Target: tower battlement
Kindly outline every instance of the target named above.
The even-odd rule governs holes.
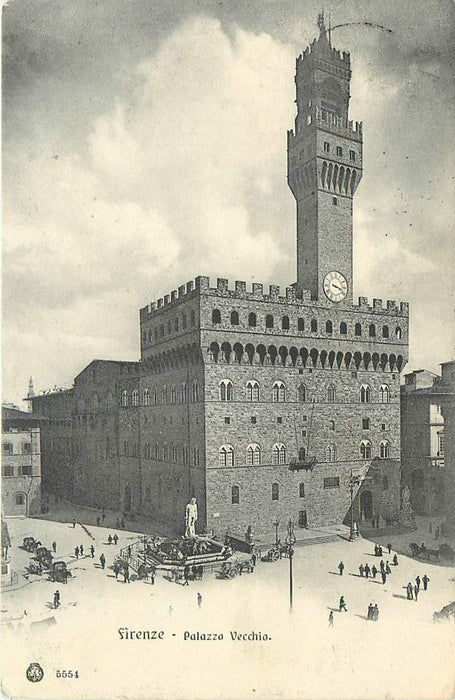
[[[211,285],[209,276],[198,276],[194,281],[190,281],[155,301],[140,309],[140,317],[141,321],[149,320],[165,309],[176,306],[183,301],[201,294],[207,296],[221,297],[236,300],[248,300],[252,302],[273,302],[286,305],[292,304],[298,307],[327,308],[327,302],[323,299],[316,301],[312,299],[310,290],[303,290],[298,296],[295,285],[285,287],[283,295],[280,285],[265,285],[254,282],[248,285],[245,281],[235,280],[232,286],[227,278],[217,278],[215,287]],[[347,302],[340,304],[339,308],[348,311],[358,311],[392,316],[409,317],[409,306],[408,302],[389,300],[385,302],[375,297],[370,305],[368,298],[361,296],[356,304]]]

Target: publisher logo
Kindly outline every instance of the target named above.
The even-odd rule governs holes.
[[[42,680],[44,676],[44,672],[42,668],[39,663],[35,662],[29,665],[26,672],[26,676],[29,681],[34,683],[38,682]]]

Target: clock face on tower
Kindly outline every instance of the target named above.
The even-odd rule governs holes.
[[[346,279],[339,271],[331,271],[325,276],[323,284],[324,291],[328,299],[333,302],[340,302],[344,300],[347,294],[348,288],[348,284]]]

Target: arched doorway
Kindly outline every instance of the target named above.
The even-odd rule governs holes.
[[[421,515],[425,513],[425,479],[423,471],[419,469],[412,472],[411,489],[411,500],[413,509],[415,513]]]
[[[367,520],[372,520],[373,516],[373,500],[372,491],[366,490],[361,492],[360,497],[360,518],[362,521]]]
[[[129,485],[126,485],[124,489],[124,493],[123,506],[125,512],[127,512],[131,511],[132,504],[131,501],[131,490]]]
[[[27,495],[22,492],[18,492],[13,495],[12,504],[12,514],[17,516],[22,515],[27,515]]]

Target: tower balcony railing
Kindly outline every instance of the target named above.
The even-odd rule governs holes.
[[[361,138],[363,130],[363,126],[362,122],[354,122],[353,120],[349,120],[345,117],[341,117],[325,109],[316,108],[315,115],[315,120],[317,125],[322,127],[327,126],[341,134],[347,134],[354,137]]]

